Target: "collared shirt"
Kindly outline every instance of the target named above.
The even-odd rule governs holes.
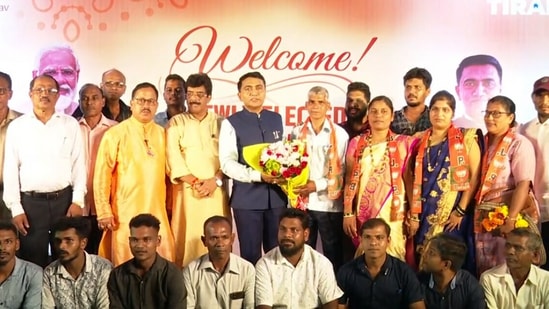
[[[51,192],[61,190],[71,185],[73,190],[72,202],[84,207],[84,198],[86,191],[86,168],[82,142],[82,135],[77,121],[70,116],[56,112],[45,124],[36,118],[34,113],[26,114],[12,121],[8,128],[6,139],[4,162],[4,200],[13,217],[24,213],[20,198],[20,192],[34,191],[39,192]]]
[[[411,136],[419,132],[424,131],[432,126],[430,122],[429,115],[429,108],[425,105],[425,109],[420,116],[416,123],[413,123],[408,120],[404,113],[407,107],[405,107],[402,109],[394,112],[394,119],[391,124],[390,128],[393,133],[407,135]]]
[[[439,293],[435,288],[435,282],[432,274],[422,272],[418,276],[420,282],[425,296],[425,303],[427,308],[432,309],[472,308],[471,309],[477,308],[482,309],[486,308],[485,296],[479,282],[468,272],[464,270],[459,270],[457,272],[444,293]]]
[[[540,214],[541,222],[549,222],[549,121],[545,121],[544,123],[540,123],[538,118],[536,118],[520,127],[520,132],[529,139],[534,147],[536,158],[536,171],[534,183],[534,189],[540,208]]]
[[[105,132],[111,127],[117,124],[117,122],[109,119],[103,115],[101,115],[101,119],[94,128],[90,127],[84,118],[79,119],[79,123],[82,134],[84,148],[85,160],[87,168],[87,192],[85,196],[85,206],[83,210],[83,216],[96,215],[93,188],[93,180],[96,157],[100,142]]]
[[[84,252],[85,256],[85,267],[76,279],[71,276],[59,260],[54,261],[44,269],[42,297],[42,309],[52,308],[61,309],[88,308],[109,309],[109,299],[107,289],[107,284],[110,273],[112,269],[112,264],[107,260],[101,257]]]
[[[530,272],[517,293],[513,279],[506,264],[505,263],[488,270],[482,274],[480,278],[480,283],[484,290],[488,309],[505,308],[523,309],[532,308],[549,308],[549,272],[531,264]]]
[[[424,296],[421,290],[421,286],[413,270],[403,262],[396,258],[388,255],[380,271],[376,277],[372,278],[365,263],[364,254],[341,267],[337,275],[337,282],[345,294],[339,300],[339,304],[347,304],[349,309],[376,308],[409,308],[409,305],[423,300]]]
[[[285,305],[287,309],[317,308],[322,305],[338,299],[343,294],[336,282],[332,264],[327,258],[307,245],[304,245],[304,251],[299,261],[295,267],[282,255],[278,246],[266,253],[256,264],[256,306],[265,305],[274,307],[278,305]]]
[[[228,264],[224,273],[219,273],[215,268],[209,258],[208,253],[193,261],[183,269],[183,273],[184,281],[187,292],[187,308],[220,308],[224,309],[237,308],[255,308],[254,304],[255,278],[255,270],[252,264],[236,255],[231,253]]]
[[[119,100],[119,106],[120,108],[119,113],[115,119],[113,119],[113,116],[107,104],[106,103],[102,110],[102,114],[108,118],[115,121],[120,122],[127,119],[131,117],[132,113],[130,107],[127,105],[121,100]]]
[[[332,200],[328,197],[327,186],[328,188],[328,177],[327,179],[329,158],[328,157],[330,149],[334,145],[331,145],[331,129],[329,120],[325,120],[322,128],[318,134],[315,134],[311,122],[308,122],[306,140],[307,151],[309,155],[309,180],[315,181],[316,191],[309,194],[308,204],[307,208],[314,211],[333,212],[343,212],[342,199]],[[340,127],[334,124],[337,144],[337,153],[342,164],[342,171],[344,171],[345,156],[348,139],[348,134]],[[301,132],[304,125],[298,125],[292,131],[292,137],[298,139],[301,137]]]
[[[349,121],[347,119],[347,121],[337,124],[340,126],[347,132],[349,139],[350,140],[357,136],[361,134],[364,134],[370,127],[368,122],[363,123],[361,129],[357,132]]]
[[[9,109],[6,118],[0,122],[0,148],[1,152],[0,150],[0,184],[3,184],[3,175],[4,151],[7,129],[12,120],[22,115],[22,114],[13,110]]]
[[[182,272],[177,265],[168,261],[157,254],[156,259],[150,270],[142,277],[139,276],[138,271],[134,264],[134,258],[128,261],[112,270],[107,286],[108,290],[111,309],[123,308],[142,309],[158,308],[181,309],[186,308],[186,299],[187,293],[184,285]]]
[[[169,118],[166,110],[161,112],[157,113],[154,118],[154,122],[159,125],[166,128],[169,121]]]
[[[11,274],[4,282],[0,284],[0,308],[41,308],[42,298],[41,300],[42,284],[42,268],[34,264],[15,257],[15,267]]]

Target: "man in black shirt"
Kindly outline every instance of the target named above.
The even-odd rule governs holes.
[[[426,307],[429,309],[474,308],[486,308],[485,300],[483,290],[478,282],[469,272],[460,269],[466,257],[467,248],[464,242],[457,238],[448,234],[439,234],[430,240],[423,255],[423,261],[421,266],[423,270],[419,275],[419,279],[421,283],[425,296]]]
[[[369,128],[367,120],[367,109],[371,94],[370,95],[370,90],[368,85],[362,82],[353,82],[348,85],[346,97],[345,112],[347,120],[339,124],[349,134],[349,140],[365,132]]]
[[[413,270],[403,262],[387,254],[386,250],[390,241],[390,227],[383,219],[375,218],[366,221],[360,229],[361,237],[361,247],[366,253],[341,267],[337,275],[337,282],[340,288],[344,291],[344,295],[339,299],[340,308],[356,309],[369,308],[386,308],[397,309],[401,308],[418,309],[426,309],[420,284]]]

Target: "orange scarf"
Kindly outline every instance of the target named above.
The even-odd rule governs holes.
[[[403,163],[398,150],[398,146],[396,140],[396,136],[390,129],[387,136],[388,143],[387,145],[388,149],[389,163],[391,175],[391,184],[393,193],[391,210],[390,215],[390,220],[394,221],[398,220],[398,213],[401,207],[401,202],[399,196],[404,193],[403,182],[398,180],[401,179]],[[359,185],[361,170],[360,160],[362,159],[363,153],[368,144],[368,136],[372,134],[369,130],[364,134],[359,136],[356,150],[354,154],[354,166],[350,178],[350,183],[345,187],[344,202],[345,208],[352,208],[352,204],[357,192]]]
[[[487,193],[492,189],[495,184],[497,177],[501,170],[505,169],[505,160],[507,160],[508,151],[512,142],[515,138],[515,128],[510,128],[502,139],[498,144],[490,158],[488,159],[489,153],[488,149],[484,154],[482,160],[482,174],[481,176],[482,184],[481,188],[477,194],[476,198],[479,204]],[[485,137],[485,144],[488,145],[488,134]]]
[[[330,146],[328,150],[328,160],[326,161],[327,169],[327,180],[328,178],[327,194],[329,199],[334,200],[338,199],[341,195],[343,184],[343,177],[342,164],[338,154],[336,133],[334,125],[332,121],[327,118],[324,120],[329,122],[330,128]],[[306,141],[307,135],[308,123],[311,123],[312,128],[312,124],[309,116],[302,127],[300,135],[300,139]]]
[[[470,189],[469,158],[465,148],[462,130],[451,125],[447,132],[450,162],[449,177],[452,191],[465,191]],[[429,140],[433,129],[428,129],[424,134],[419,144],[418,153],[416,159],[414,170],[414,187],[413,185],[411,212],[413,214],[418,214],[422,212],[422,202],[421,198],[422,192],[423,166],[423,160],[426,148],[431,146]]]

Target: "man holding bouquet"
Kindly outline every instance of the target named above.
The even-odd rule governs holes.
[[[343,182],[343,165],[348,139],[348,135],[343,128],[334,124],[327,116],[327,112],[331,109],[328,90],[319,86],[315,86],[308,91],[308,99],[305,105],[309,115],[305,122],[295,127],[292,131],[292,137],[305,141],[309,158],[309,181],[304,185],[293,190],[304,198],[305,206],[311,218],[310,233],[308,244],[315,249],[318,231],[320,233],[324,255],[329,259],[337,272],[343,261],[343,208],[341,199]]]
[[[219,140],[219,158],[223,173],[233,179],[232,195],[230,201],[239,237],[241,256],[255,265],[261,256],[262,248],[266,252],[277,246],[278,219],[287,205],[287,197],[277,183],[283,183],[284,179],[262,173],[254,169],[244,160],[243,147],[264,143],[272,143],[283,140],[283,123],[280,114],[263,109],[266,94],[266,85],[264,77],[258,72],[249,72],[240,77],[238,84],[238,96],[244,105],[243,109],[224,120],[221,125]]]

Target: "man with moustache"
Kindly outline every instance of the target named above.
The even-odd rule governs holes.
[[[241,257],[255,264],[262,254],[262,246],[265,253],[276,246],[277,240],[278,218],[287,205],[287,197],[277,183],[285,180],[255,170],[243,159],[243,150],[244,146],[266,143],[274,143],[283,139],[283,124],[281,115],[263,108],[266,95],[266,85],[264,77],[258,72],[250,72],[241,76],[237,84],[239,98],[244,104],[243,110],[232,115],[222,122],[219,139],[219,157],[223,173],[233,179],[233,184],[230,204],[232,208],[239,238]]]
[[[467,57],[461,61],[456,71],[456,76],[457,84],[455,88],[457,94],[463,104],[464,110],[464,114],[453,120],[454,126],[468,128],[481,128],[486,133],[483,115],[482,111],[486,108],[487,101],[493,97],[501,93],[502,72],[502,68],[498,60],[490,55],[479,54]]]
[[[31,81],[29,95],[33,103],[33,111],[14,120],[7,129],[3,174],[4,182],[4,200],[13,217],[13,222],[21,234],[19,256],[40,266],[44,267],[49,263],[48,248],[50,241],[50,231],[53,224],[60,218],[66,216],[82,216],[86,190],[86,169],[81,134],[78,123],[73,117],[55,111],[55,106],[59,96],[59,85],[55,79],[48,75],[39,75]]]
[[[424,297],[418,280],[413,270],[402,261],[386,253],[388,245],[391,240],[390,234],[391,228],[382,218],[372,218],[363,223],[360,229],[360,245],[365,253],[343,266],[337,274],[337,282],[344,294],[339,300],[340,308],[356,309],[369,308],[398,308],[425,309]]]
[[[41,308],[42,274],[42,268],[32,263],[20,259],[16,257],[16,253],[19,248],[20,244],[16,227],[8,221],[4,220],[0,220],[0,307],[5,308]]]
[[[78,121],[82,133],[87,169],[87,192],[85,196],[85,206],[83,210],[83,215],[90,221],[91,231],[87,238],[86,252],[93,254],[97,254],[100,240],[101,240],[102,233],[98,226],[94,199],[93,184],[95,162],[99,145],[104,133],[118,122],[109,119],[104,116],[101,111],[105,104],[105,99],[100,88],[93,84],[86,84],[79,90],[79,97],[80,109],[84,115]]]
[[[182,270],[187,294],[187,308],[220,308],[225,309],[234,308],[255,309],[254,295],[255,287],[255,270],[252,264],[231,252],[235,236],[232,230],[232,221],[226,217],[218,216],[212,216],[204,222],[202,241],[208,252],[199,258],[193,261]]]
[[[222,173],[220,168],[218,146],[220,125],[223,118],[207,109],[212,95],[212,82],[206,73],[190,74],[187,80],[187,98],[189,111],[175,116],[170,120],[167,132],[167,160],[170,179],[177,189],[174,196],[171,224],[175,240],[176,256],[176,265],[184,266],[205,253],[206,249],[201,241],[202,229],[201,222],[214,215],[219,215],[230,217],[230,211],[228,205],[228,196]]]
[[[164,128],[154,123],[153,119],[158,105],[158,92],[155,86],[146,82],[137,85],[132,92],[131,108],[132,116],[128,119],[106,131],[100,144],[97,154],[94,179],[94,197],[99,228],[105,230],[99,249],[99,255],[108,259],[116,266],[130,259],[131,255],[129,248],[119,246],[127,241],[130,232],[128,223],[131,218],[141,213],[154,213],[161,222],[160,233],[162,240],[159,250],[162,255],[170,261],[174,261],[174,242],[166,209],[166,192],[165,177],[166,173],[165,138]]]
[[[180,75],[176,74],[171,74],[166,77],[165,81],[164,90],[163,96],[167,107],[165,111],[157,113],[154,120],[157,124],[163,127],[167,127],[169,120],[174,116],[182,113],[186,111],[185,102],[185,90],[186,88],[185,81]]]
[[[54,236],[54,248],[58,253],[59,258],[44,269],[43,279],[42,304],[42,309],[61,309],[88,308],[109,309],[109,302],[107,284],[112,267],[110,262],[96,255],[88,254],[85,249],[90,229],[89,222],[82,217],[66,217],[60,219],[54,226],[52,232]]]
[[[59,98],[55,107],[56,111],[64,114],[71,115],[75,112],[79,114],[78,105],[76,99],[77,87],[79,78],[80,68],[78,61],[71,47],[67,45],[62,45],[58,46],[52,46],[42,50],[39,54],[36,66],[32,73],[33,78],[42,75],[48,75],[53,77],[59,83]],[[30,112],[27,108],[24,113]]]
[[[316,308],[333,309],[337,308],[338,300],[343,294],[336,282],[333,267],[329,260],[321,254],[305,244],[309,237],[309,215],[301,210],[293,208],[287,208],[280,217],[278,233],[278,246],[265,254],[256,265],[256,309],[281,308]]]
[[[2,196],[4,189],[2,173],[4,158],[5,140],[8,126],[13,120],[21,115],[21,114],[9,108],[8,103],[12,96],[12,81],[10,75],[0,71],[0,196]],[[3,200],[0,200],[0,219],[11,219],[11,215]]]
[[[539,204],[541,228],[541,235],[546,249],[549,249],[549,120],[549,76],[539,78],[534,84],[531,97],[537,112],[537,117],[520,127],[520,132],[530,140],[534,147],[536,155],[536,172],[534,184],[534,191]],[[549,270],[549,262],[541,267]]]
[[[327,117],[327,112],[331,109],[328,90],[319,86],[315,86],[308,91],[308,99],[305,105],[309,115],[305,123],[292,128],[292,138],[301,140],[305,142],[309,156],[309,178],[306,184],[298,187],[293,190],[304,198],[304,206],[311,218],[310,233],[308,243],[312,248],[316,248],[317,236],[320,232],[323,252],[333,265],[336,272],[343,263],[343,212],[342,195],[344,163],[348,137],[344,129],[336,125]]]
[[[516,228],[506,235],[505,254],[506,262],[488,270],[481,274],[480,282],[485,294],[488,309],[507,308],[549,308],[549,272],[538,267],[532,264],[532,260],[539,260],[540,251],[543,245],[540,236],[527,228]]]
[[[432,80],[432,76],[426,69],[415,67],[408,71],[403,78],[405,88],[404,92],[407,106],[404,107],[400,110],[394,112],[394,118],[390,128],[393,133],[412,136],[431,127],[431,124],[429,118],[429,109],[425,102],[430,93],[430,87]]]
[[[349,140],[365,132],[369,127],[367,120],[367,109],[370,98],[370,90],[368,85],[362,82],[353,82],[348,85],[347,89],[345,111],[347,120],[339,124],[342,128],[343,127],[349,136]]]
[[[132,114],[130,107],[125,104],[121,99],[125,92],[126,88],[126,79],[123,73],[116,69],[110,69],[102,74],[102,81],[100,86],[103,91],[106,101],[106,103],[101,112],[108,118],[120,122],[129,118]]]
[[[130,233],[128,239],[131,253],[134,257],[112,270],[107,285],[111,309],[147,308],[186,309],[186,300],[187,294],[183,280],[183,276],[180,268],[156,252],[164,238],[159,235],[161,222],[154,216],[145,212],[132,218],[129,222]]]

